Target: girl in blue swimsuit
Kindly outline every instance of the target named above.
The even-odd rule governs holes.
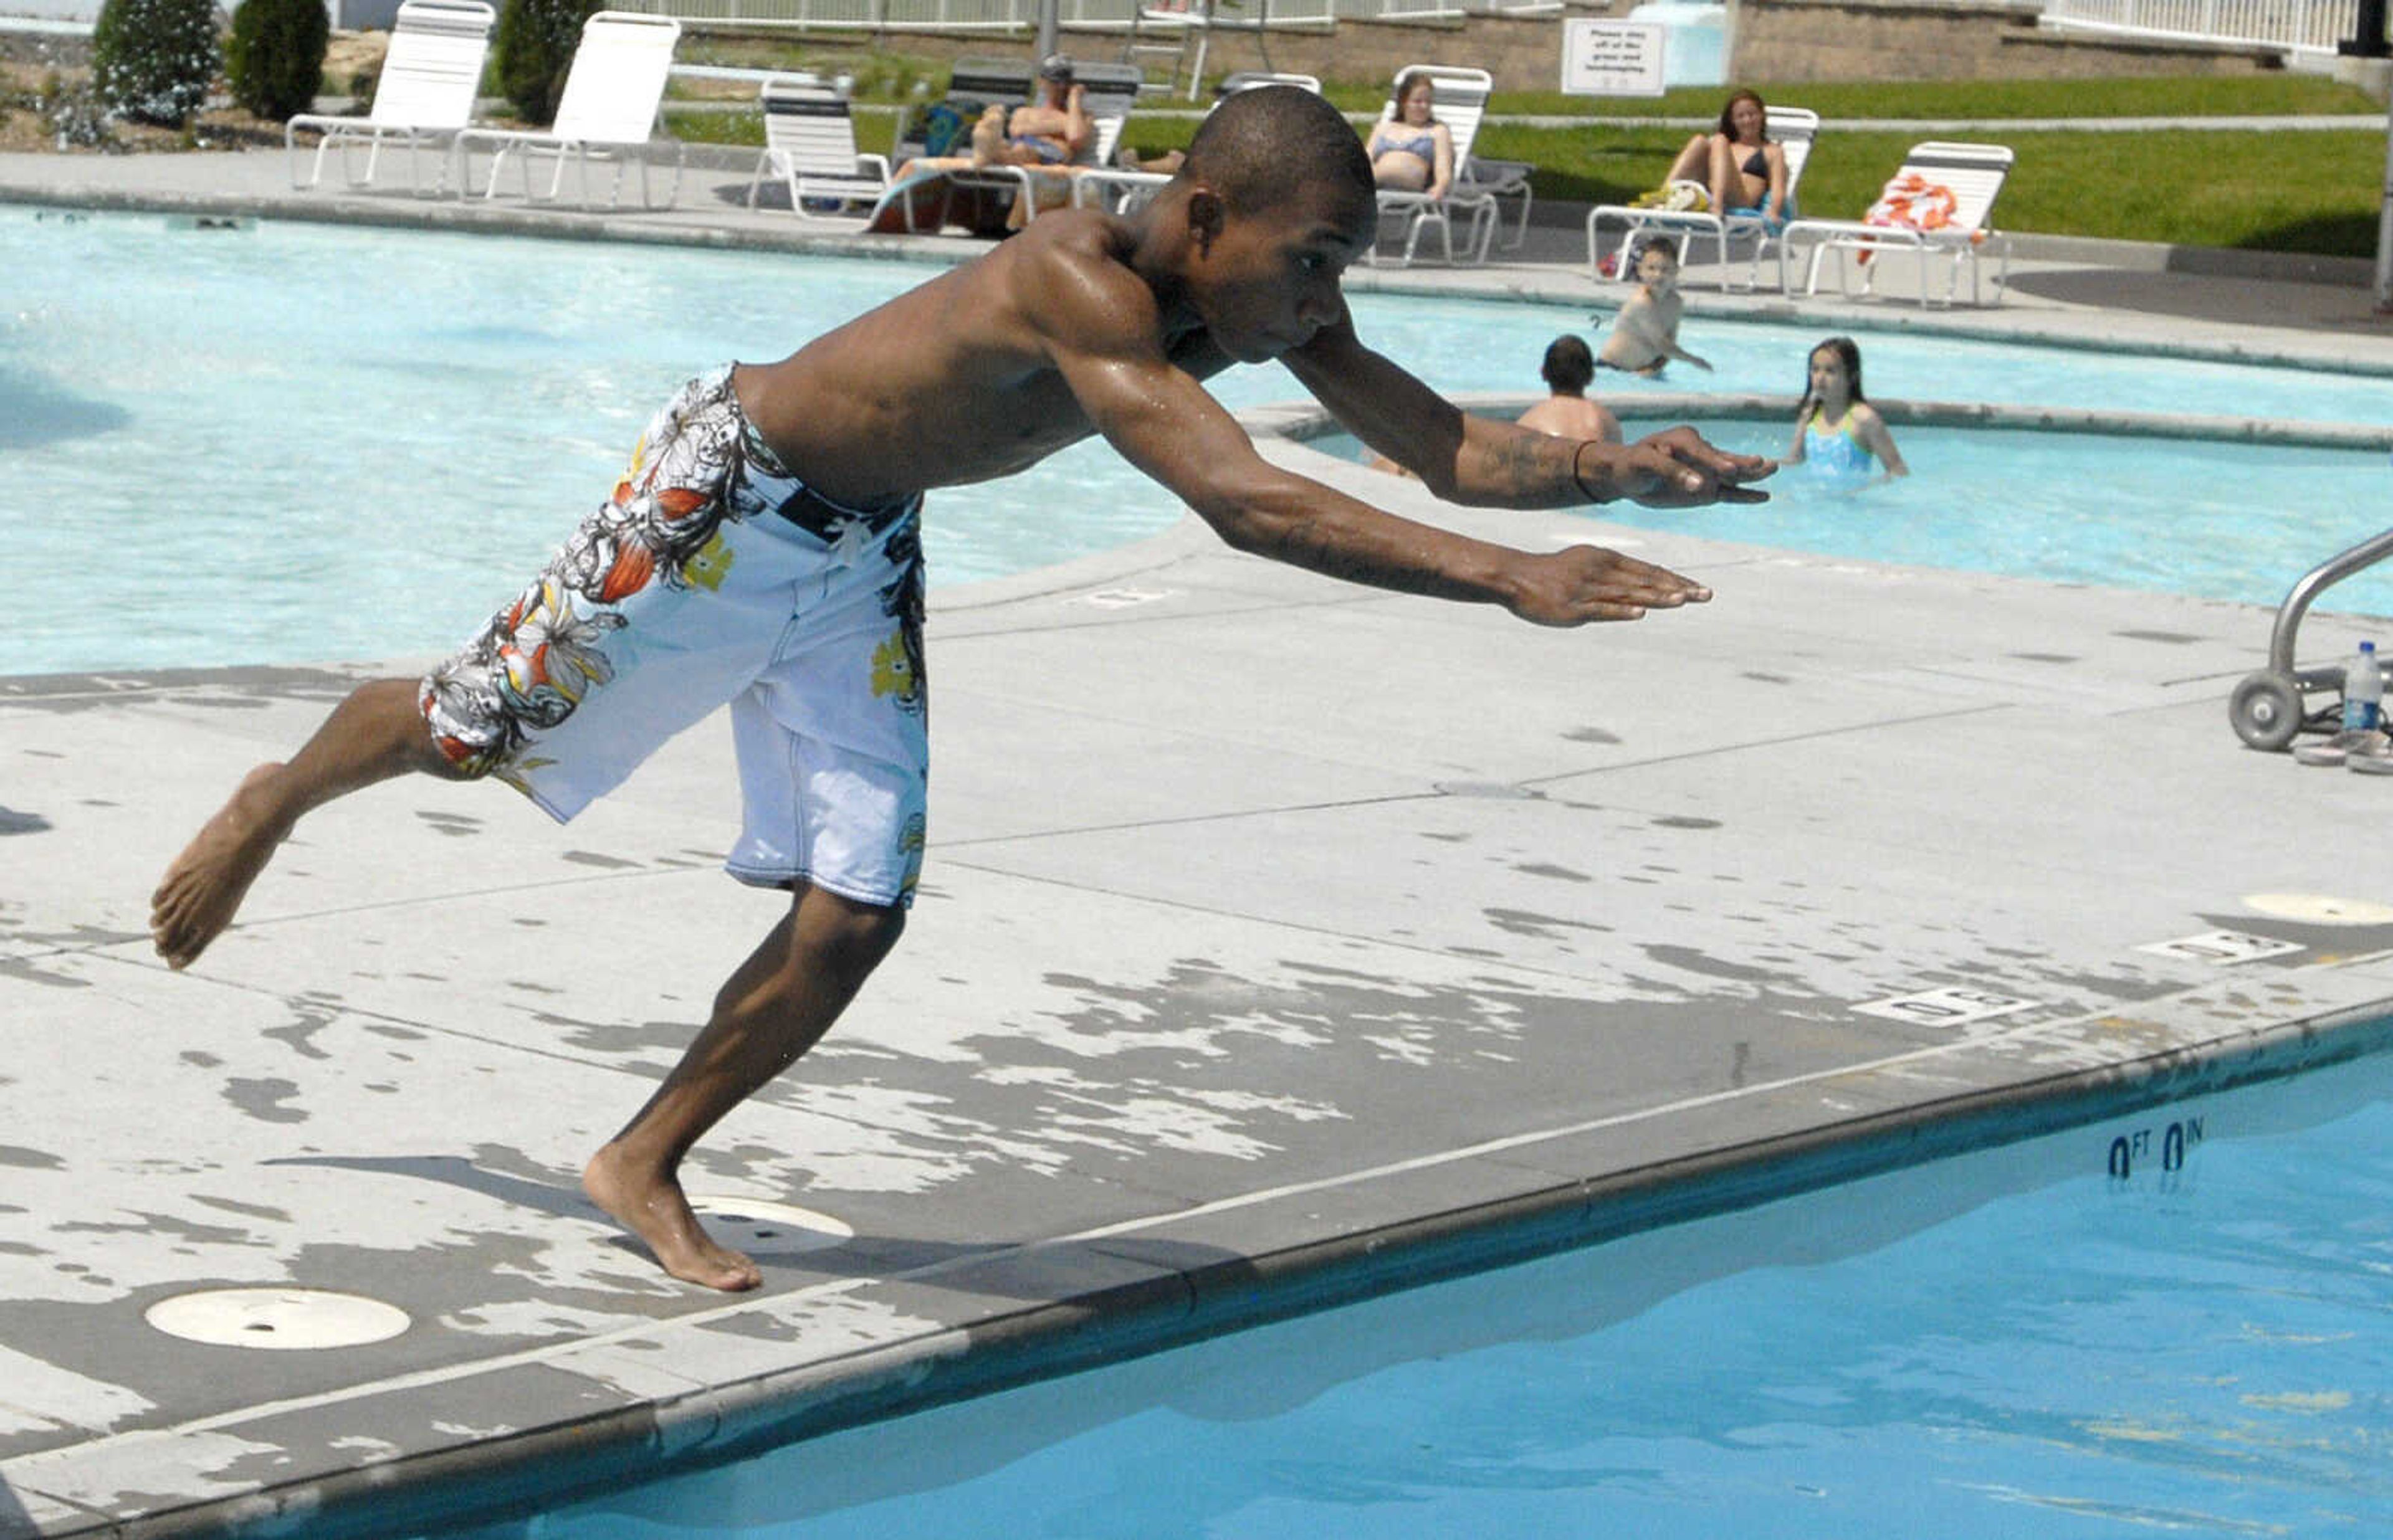
[[[1862,365],[1857,344],[1849,336],[1834,336],[1815,346],[1809,355],[1806,391],[1787,462],[1807,463],[1821,478],[1856,485],[1870,479],[1873,466],[1882,467],[1885,479],[1908,475],[1908,470],[1881,415],[1865,400],[1862,382]]]

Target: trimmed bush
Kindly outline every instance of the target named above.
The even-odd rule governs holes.
[[[182,127],[205,102],[219,60],[214,0],[105,0],[98,18],[92,42],[94,83],[98,97],[110,110],[130,119],[168,127]]]
[[[506,0],[497,24],[493,46],[501,91],[526,122],[543,125],[552,123],[585,20],[603,7],[604,0]]]
[[[330,36],[329,18],[323,0],[243,0],[234,16],[225,49],[225,67],[230,93],[238,104],[259,116],[281,121],[308,111],[320,85]]]

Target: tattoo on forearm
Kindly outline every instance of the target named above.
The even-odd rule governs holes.
[[[1570,441],[1541,434],[1524,432],[1490,446],[1484,458],[1484,490],[1503,498],[1528,501],[1550,501],[1569,495],[1573,490],[1587,495],[1576,474],[1576,454]]]

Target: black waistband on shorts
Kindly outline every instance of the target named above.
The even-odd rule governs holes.
[[[723,388],[727,405],[739,421],[741,457],[752,471],[790,485],[791,491],[771,505],[775,512],[799,528],[827,542],[836,541],[843,527],[859,522],[876,535],[921,505],[921,493],[909,493],[870,504],[852,505],[834,501],[815,490],[803,477],[787,466],[749,420],[731,385],[731,373],[726,371]]]

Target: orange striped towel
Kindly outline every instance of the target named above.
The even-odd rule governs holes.
[[[1957,198],[1948,187],[1929,182],[1916,172],[1903,172],[1889,181],[1863,218],[1865,224],[1929,232],[1952,228],[1957,208]],[[1984,241],[1984,231],[1973,228],[1967,233],[1973,243]],[[1864,262],[1870,254],[1865,251],[1857,254]]]

